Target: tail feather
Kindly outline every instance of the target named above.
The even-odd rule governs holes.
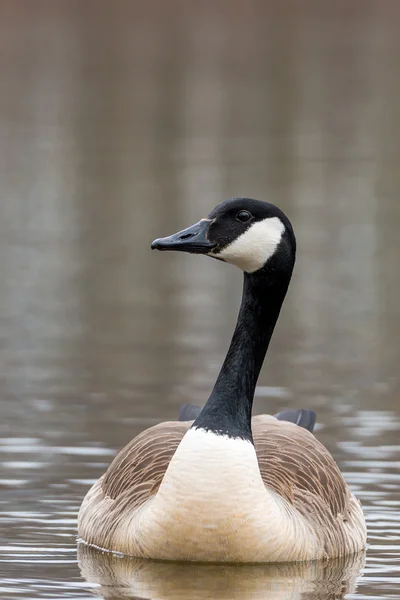
[[[196,419],[199,415],[202,409],[202,407],[197,405],[185,404],[186,405],[182,405],[179,411],[178,421],[191,421]]]
[[[279,420],[287,421],[291,422],[312,432],[314,428],[316,421],[316,414],[314,411],[306,409],[287,409],[276,414],[275,417]]]
[[[291,422],[312,432],[316,422],[316,414],[314,411],[306,409],[286,409],[276,414],[275,417],[280,420]],[[197,405],[186,404],[180,407],[178,419],[180,421],[194,421],[199,415],[201,413],[202,407]]]

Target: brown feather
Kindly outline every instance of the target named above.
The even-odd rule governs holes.
[[[350,492],[337,466],[329,452],[309,431],[292,423],[281,421],[272,416],[260,415],[252,419],[253,437],[262,478],[265,485],[283,498],[308,520],[318,535],[326,557],[350,552],[351,538],[350,529],[362,528],[357,501]],[[127,512],[139,508],[157,492],[173,455],[192,422],[164,422],[142,432],[129,443],[115,458],[105,474],[89,492],[81,508],[78,527],[81,536],[87,543],[114,550],[113,534]],[[359,541],[354,540],[354,551],[359,550]]]
[[[145,484],[139,493],[135,492],[135,498],[134,505],[139,505],[148,499],[149,494],[156,492],[163,478],[170,461],[184,435],[192,423],[188,422],[163,422],[142,432],[131,441],[115,458],[106,472],[102,486],[104,494],[113,499],[117,499],[126,490],[134,491]]]

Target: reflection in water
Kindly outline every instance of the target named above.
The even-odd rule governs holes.
[[[241,600],[265,598],[268,593],[268,600],[341,600],[346,594],[355,592],[357,579],[364,564],[365,554],[361,553],[338,560],[325,562],[260,565],[218,565],[182,564],[141,560],[119,557],[108,553],[102,554],[80,543],[78,550],[78,556],[82,574],[88,582],[101,585],[95,592],[101,594],[105,600],[144,598],[172,600],[180,598],[207,599],[211,598]]]
[[[400,296],[400,101],[400,2],[376,0],[307,1],[245,0],[143,2],[134,0],[1,0],[0,5],[0,463],[0,569],[2,598],[84,597],[87,586],[80,577],[75,555],[76,511],[89,486],[104,472],[115,453],[145,427],[176,416],[182,402],[203,403],[212,387],[231,334],[238,307],[241,283],[239,272],[202,257],[154,256],[148,248],[151,240],[194,222],[225,197],[245,194],[274,201],[290,215],[298,238],[298,260],[289,294],[260,381],[255,410],[274,413],[288,405],[317,409],[319,426],[317,435],[333,454],[349,483],[362,500],[368,521],[370,549],[356,598],[399,597],[400,517],[399,375]]]

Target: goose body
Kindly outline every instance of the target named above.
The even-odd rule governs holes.
[[[329,452],[312,434],[315,417],[312,411],[287,411],[276,417],[263,415],[250,418],[255,386],[290,280],[295,258],[295,239],[289,219],[278,208],[265,202],[239,198],[223,202],[205,219],[193,226],[172,236],[152,242],[155,248],[205,254],[238,265],[244,272],[244,290],[238,321],[228,353],[210,397],[203,410],[185,406],[180,421],[162,423],[139,434],[117,456],[107,471],[91,489],[82,503],[78,519],[78,529],[81,540],[90,545],[106,550],[155,559],[213,562],[284,562],[336,557],[360,551],[366,545],[366,527],[361,505],[349,489]]]

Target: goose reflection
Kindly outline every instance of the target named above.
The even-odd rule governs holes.
[[[350,593],[354,593],[365,558],[365,552],[330,561],[318,561],[311,563],[291,563],[255,565],[223,565],[159,562],[118,556],[100,552],[81,544],[78,548],[78,557],[82,575],[88,582],[98,584],[96,595],[100,594],[105,600],[134,599],[170,600],[186,598],[197,599],[234,599],[303,600],[340,600]]]

